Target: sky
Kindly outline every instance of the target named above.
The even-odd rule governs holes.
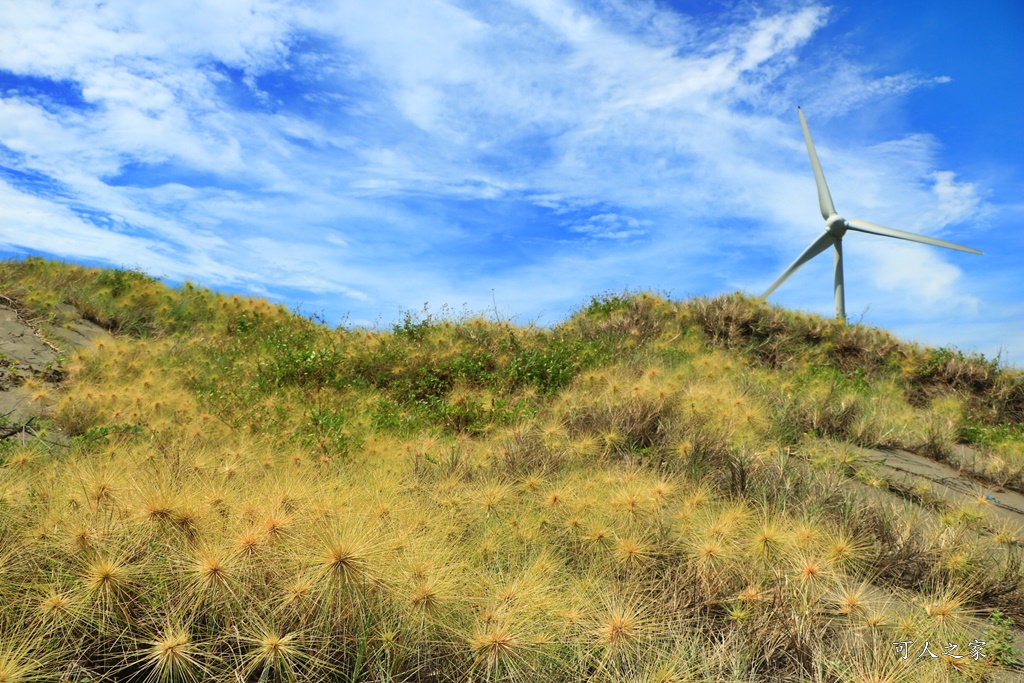
[[[844,238],[847,316],[930,346],[954,346],[1024,368],[1024,4],[1017,0],[865,0],[831,3],[743,0],[185,0],[169,3],[153,0],[0,0],[0,257],[46,256],[79,263],[141,269],[174,285],[189,280],[220,291],[261,296],[335,324],[387,328],[409,311],[484,313],[525,324],[553,325],[604,291],[651,290],[677,299],[739,291],[758,296],[824,229],[796,107],[802,106],[839,214],[979,248],[983,257],[855,232]],[[832,316],[832,257],[827,251],[800,270],[768,300],[788,307]]]

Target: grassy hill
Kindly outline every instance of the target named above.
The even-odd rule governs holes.
[[[955,681],[1018,680],[1012,623],[1024,624],[1023,530],[981,491],[1024,491],[1024,374],[982,357],[907,344],[880,330],[794,313],[737,295],[677,302],[632,292],[598,295],[556,328],[544,329],[480,317],[413,315],[387,331],[334,328],[260,300],[224,296],[190,284],[174,290],[143,274],[30,259],[0,263],[0,300],[61,352],[57,362],[21,372],[17,358],[0,357],[8,387],[26,391],[37,413],[0,426],[0,680],[263,681]],[[893,448],[948,463],[983,489],[967,502],[899,479],[863,455]],[[78,347],[62,340],[78,315],[110,332]]]

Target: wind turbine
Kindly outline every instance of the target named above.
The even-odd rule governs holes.
[[[816,182],[821,213],[826,222],[826,229],[772,284],[761,297],[766,299],[793,274],[807,262],[830,247],[834,247],[834,286],[836,319],[846,322],[845,307],[842,245],[842,238],[848,230],[895,238],[978,254],[983,253],[975,249],[938,239],[886,227],[869,222],[855,219],[847,220],[836,212],[802,111],[798,106],[800,122]]]

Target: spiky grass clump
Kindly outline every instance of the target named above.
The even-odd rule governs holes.
[[[4,637],[42,645],[17,651],[41,676],[173,680],[303,680],[320,675],[357,680],[686,680],[886,679],[891,666],[831,666],[868,657],[872,646],[899,638],[956,638],[970,633],[982,609],[1023,607],[1018,531],[995,521],[984,504],[951,508],[916,491],[897,501],[853,446],[895,446],[973,460],[973,472],[1012,472],[1014,430],[991,424],[1011,414],[1013,373],[976,368],[968,358],[930,356],[871,330],[785,312],[735,297],[686,303],[646,295],[598,297],[556,330],[413,315],[390,331],[331,330],[267,304],[188,288],[176,292],[134,275],[61,268],[35,260],[0,275],[29,306],[48,316],[63,297],[122,333],[75,355],[54,419],[75,437],[66,451],[0,452],[0,539],[22,543],[0,561]],[[969,377],[995,383],[988,418]],[[964,456],[954,442],[966,434],[987,449]]]
[[[106,609],[111,609],[126,598],[129,590],[133,570],[127,561],[119,557],[100,552],[91,554],[83,561],[81,571],[81,585],[86,595],[95,603]]]
[[[524,680],[536,671],[535,656],[543,641],[537,638],[524,635],[517,628],[520,624],[511,623],[506,619],[493,619],[478,624],[468,640],[468,645],[472,658],[472,668],[487,680],[492,681],[507,679],[516,680]]]
[[[140,663],[147,672],[144,680],[148,683],[174,683],[181,682],[188,683],[201,680],[209,670],[201,663],[200,650],[192,640],[191,632],[181,626],[171,625],[162,630],[157,637],[145,643]]]
[[[239,639],[244,649],[241,672],[243,677],[253,676],[262,681],[287,681],[308,680],[316,670],[316,658],[309,652],[301,631],[289,631],[274,625],[258,623],[246,629]]]

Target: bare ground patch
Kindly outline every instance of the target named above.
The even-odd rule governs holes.
[[[80,316],[75,308],[67,305],[58,306],[58,315],[55,321],[46,325],[46,336],[30,321],[24,319],[14,307],[0,305],[0,438],[31,438],[35,433],[35,423],[46,416],[57,398],[59,385],[62,377],[61,363],[62,355],[77,347],[84,346],[99,338],[110,338],[109,332]]]

